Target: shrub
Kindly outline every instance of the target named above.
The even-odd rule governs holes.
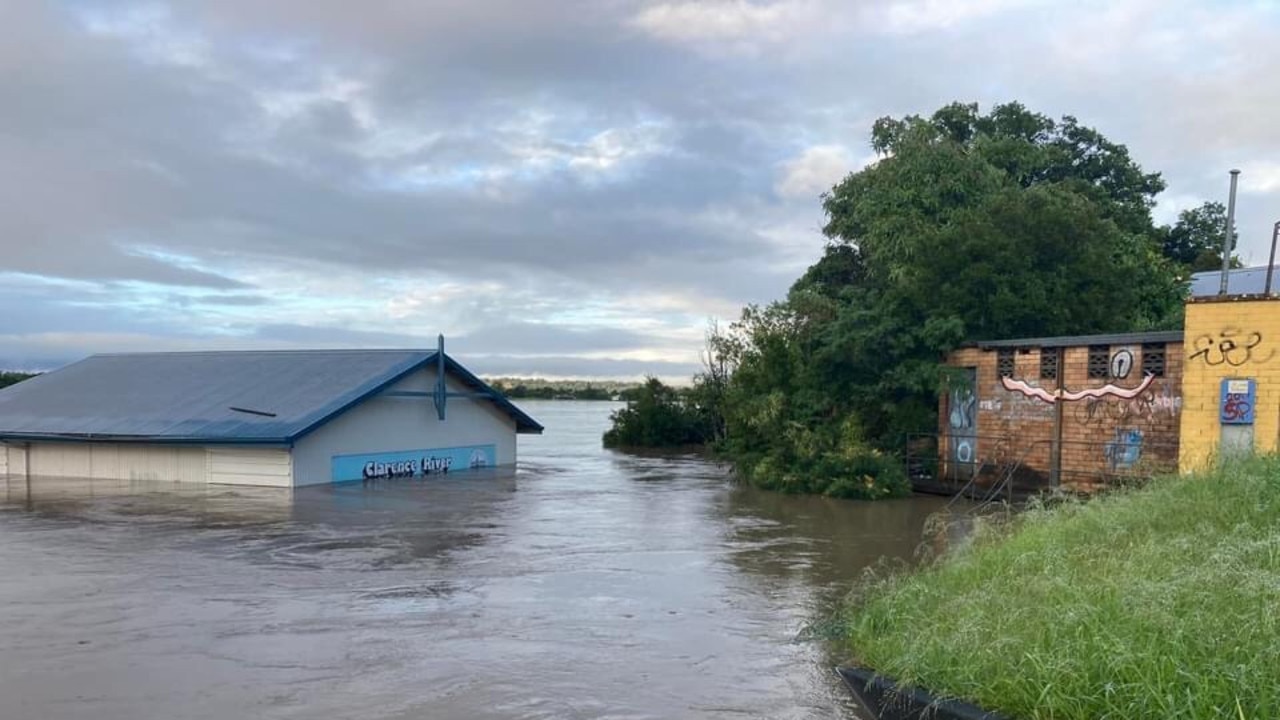
[[[662,383],[656,378],[650,377],[636,392],[625,408],[615,411],[611,416],[611,428],[603,434],[603,445],[609,448],[661,448],[705,444],[709,439],[709,429],[702,413],[687,404],[676,389]]]
[[[739,463],[737,469],[739,476],[749,484],[765,489],[787,493],[809,493],[841,498],[871,500],[906,496],[912,491],[904,469],[897,457],[872,450],[860,450],[848,455],[826,453],[811,459],[793,455],[785,459],[776,454],[763,455],[749,463]]]
[[[890,497],[901,497],[909,494],[911,488],[903,465],[896,457],[877,452],[864,452],[849,458],[828,459],[822,475],[831,478],[822,494],[834,497],[862,499],[878,499]]]

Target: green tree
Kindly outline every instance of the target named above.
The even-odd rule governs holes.
[[[724,450],[747,480],[780,489],[873,497],[895,494],[898,480],[882,459],[910,434],[936,428],[936,401],[945,353],[965,340],[1164,328],[1178,324],[1183,290],[1176,264],[1165,257],[1149,212],[1164,185],[1158,174],[1144,173],[1125,149],[1069,116],[1057,122],[1011,102],[981,116],[976,105],[949,104],[930,117],[881,118],[872,129],[872,147],[884,156],[877,163],[847,177],[824,197],[829,244],[822,258],[795,283],[785,300],[763,308],[749,307],[731,330],[733,375],[726,393]]]
[[[35,374],[12,371],[0,371],[0,388],[6,387],[17,383],[35,376]]]
[[[894,154],[902,144],[923,141],[941,142],[977,155],[1015,184],[1024,187],[1048,183],[1063,184],[1099,202],[1104,213],[1124,230],[1155,236],[1149,213],[1157,196],[1166,186],[1159,173],[1147,173],[1131,158],[1125,145],[1113,142],[1094,129],[1082,125],[1074,116],[1065,116],[1059,121],[1031,111],[1016,101],[995,106],[987,115],[981,115],[977,104],[952,103],[940,109],[927,119],[912,115],[899,119],[883,117],[872,126],[872,147],[879,153]]]
[[[1207,202],[1198,207],[1181,211],[1174,226],[1164,228],[1164,236],[1162,249],[1165,256],[1185,266],[1192,272],[1206,271],[1220,269],[1222,265],[1222,248],[1226,225],[1226,207],[1220,202]],[[1231,244],[1232,252],[1236,247],[1238,235],[1233,229]],[[1239,259],[1232,256],[1232,267],[1241,267]]]
[[[726,425],[724,415],[726,395],[732,370],[728,335],[721,329],[718,321],[710,320],[704,338],[704,347],[702,355],[703,371],[694,376],[692,386],[686,393],[687,401],[693,412],[697,414],[699,426],[706,429],[706,441],[713,445],[721,443],[726,435]]]
[[[603,436],[603,446],[611,448],[662,448],[705,444],[709,438],[709,430],[699,412],[688,404],[677,389],[666,385],[656,378],[649,376],[625,407],[611,413],[611,427]]]

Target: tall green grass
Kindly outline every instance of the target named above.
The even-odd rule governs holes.
[[[1260,458],[1194,477],[1158,479],[1146,488],[1025,513],[1004,529],[977,533],[972,543],[925,570],[880,581],[849,601],[842,618],[842,633],[856,662],[899,680],[1021,719],[1280,718],[1280,458]]]

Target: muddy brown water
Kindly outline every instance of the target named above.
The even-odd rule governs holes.
[[[830,670],[839,657],[827,643],[797,638],[808,624],[827,615],[865,567],[885,558],[910,558],[921,543],[923,523],[946,502],[931,497],[870,504],[758,492],[729,483],[720,467],[694,456],[637,458],[599,448],[612,403],[528,402],[522,405],[549,428],[543,437],[521,437],[519,469],[513,473],[317,487],[295,492],[60,480],[0,480],[0,718],[847,718],[854,717],[850,701]]]

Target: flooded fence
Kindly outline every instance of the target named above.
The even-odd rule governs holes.
[[[1012,500],[1056,488],[1080,492],[1091,492],[1106,488],[1141,483],[1158,474],[1176,472],[1178,464],[1178,443],[1145,438],[1141,432],[1119,429],[1112,438],[1092,440],[1021,439],[1012,435],[968,435],[960,439],[942,434],[916,434],[908,437],[904,459],[907,473],[915,491],[993,499],[1000,496]]]

